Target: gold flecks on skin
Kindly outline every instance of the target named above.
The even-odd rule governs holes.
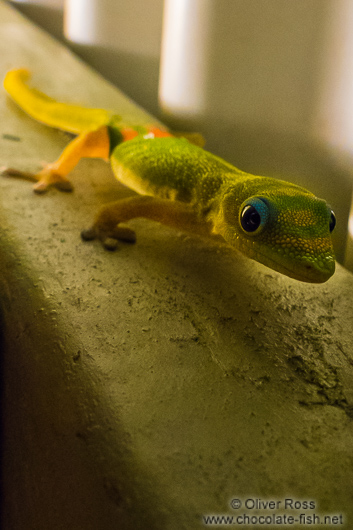
[[[294,210],[290,209],[282,212],[278,215],[278,220],[286,224],[292,224],[293,227],[307,227],[315,225],[318,221],[317,215],[315,216],[314,212],[308,209],[302,210]]]

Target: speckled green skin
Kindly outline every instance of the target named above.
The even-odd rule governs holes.
[[[290,183],[271,178],[254,176],[243,172],[218,157],[190,143],[186,139],[170,138],[146,139],[140,137],[120,144],[112,151],[111,162],[114,173],[118,180],[140,193],[189,203],[201,219],[212,222],[213,233],[221,235],[227,242],[247,256],[271,268],[298,280],[320,283],[326,281],[335,271],[335,261],[329,227],[331,210],[324,200],[319,199],[307,190]],[[266,198],[270,208],[270,216],[265,228],[258,233],[250,234],[243,230],[240,223],[240,214],[244,201],[252,197]]]

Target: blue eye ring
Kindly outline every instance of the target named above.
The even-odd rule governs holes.
[[[270,214],[268,205],[266,199],[258,197],[253,197],[246,200],[242,205],[240,209],[240,223],[241,227],[246,234],[251,235],[256,235],[260,233],[265,227],[269,219]]]

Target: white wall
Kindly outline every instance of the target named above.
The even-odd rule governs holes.
[[[63,9],[65,0],[10,0],[9,3],[13,3],[19,11],[20,11],[25,15],[58,39],[63,40]]]
[[[99,71],[137,102],[154,114],[158,114],[158,93],[159,65],[162,25],[163,0],[65,0],[64,32],[70,46]]]

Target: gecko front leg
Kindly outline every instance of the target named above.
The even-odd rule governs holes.
[[[38,173],[32,173],[10,168],[3,168],[1,174],[5,176],[20,178],[37,182],[33,188],[36,193],[44,193],[50,186],[54,186],[62,191],[72,191],[72,185],[67,176],[77,164],[81,158],[100,158],[109,159],[110,142],[107,127],[104,126],[96,130],[82,133],[69,143],[60,156],[55,162],[48,164]]]
[[[134,218],[147,218],[175,228],[207,237],[213,237],[211,223],[199,218],[197,214],[189,204],[180,202],[157,198],[149,196],[134,196],[109,204],[99,212],[92,227],[81,232],[82,239],[86,241],[92,240],[97,238],[101,240],[105,248],[109,250],[115,250],[118,240],[131,242],[135,242],[136,238],[135,233],[131,228],[120,225]]]

